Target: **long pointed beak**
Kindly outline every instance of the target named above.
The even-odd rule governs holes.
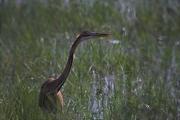
[[[95,32],[91,32],[90,31],[89,36],[91,36],[104,37],[111,35],[110,33],[101,33]]]

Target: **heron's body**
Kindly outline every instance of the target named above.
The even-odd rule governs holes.
[[[82,32],[82,33],[78,35],[75,41],[71,47],[69,54],[69,56],[65,67],[61,75],[57,78],[50,78],[42,84],[41,91],[40,89],[39,101],[39,105],[44,111],[51,112],[55,112],[57,111],[57,107],[58,101],[63,107],[63,98],[62,94],[60,90],[68,76],[70,72],[70,70],[72,66],[73,61],[73,57],[75,50],[80,42],[81,42],[85,39],[81,39],[84,38],[92,36],[106,36],[110,34],[104,33],[86,32]]]

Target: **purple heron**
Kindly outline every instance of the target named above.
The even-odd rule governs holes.
[[[42,84],[39,96],[39,104],[40,108],[44,111],[51,112],[56,112],[57,110],[58,103],[61,104],[61,108],[62,108],[64,103],[63,100],[63,96],[60,90],[63,85],[65,82],[70,72],[72,66],[74,53],[78,45],[83,41],[88,40],[85,38],[94,37],[104,37],[110,35],[107,33],[101,33],[93,32],[83,31],[85,32],[81,32],[76,38],[76,39],[72,45],[70,49],[68,59],[64,69],[61,75],[57,78],[50,78]]]

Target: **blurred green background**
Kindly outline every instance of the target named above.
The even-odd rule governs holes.
[[[66,0],[1,0],[0,3],[0,120],[52,120],[56,119],[65,120],[86,120],[93,119],[116,120],[176,120],[180,119],[180,2],[177,0],[153,0],[149,1],[143,0],[113,0],[115,1],[105,0],[101,1],[95,0],[76,0],[72,1]],[[70,46],[78,33],[85,30],[103,32],[111,32],[113,36],[99,40],[93,40],[83,43],[78,47],[71,72],[65,84],[62,89],[65,103],[63,111],[59,110],[56,115],[44,113],[38,106],[38,96],[41,85],[49,76],[60,74],[66,62]],[[105,86],[105,78],[109,78],[110,75],[113,78],[112,83],[114,86],[105,100],[105,95],[103,91]],[[99,101],[100,106],[99,109],[93,111],[92,106],[92,101]],[[107,100],[107,105],[102,101]],[[95,92],[93,87],[95,82]]]

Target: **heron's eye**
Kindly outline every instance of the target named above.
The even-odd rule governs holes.
[[[90,33],[88,31],[84,31],[81,33],[85,36],[86,36]]]

